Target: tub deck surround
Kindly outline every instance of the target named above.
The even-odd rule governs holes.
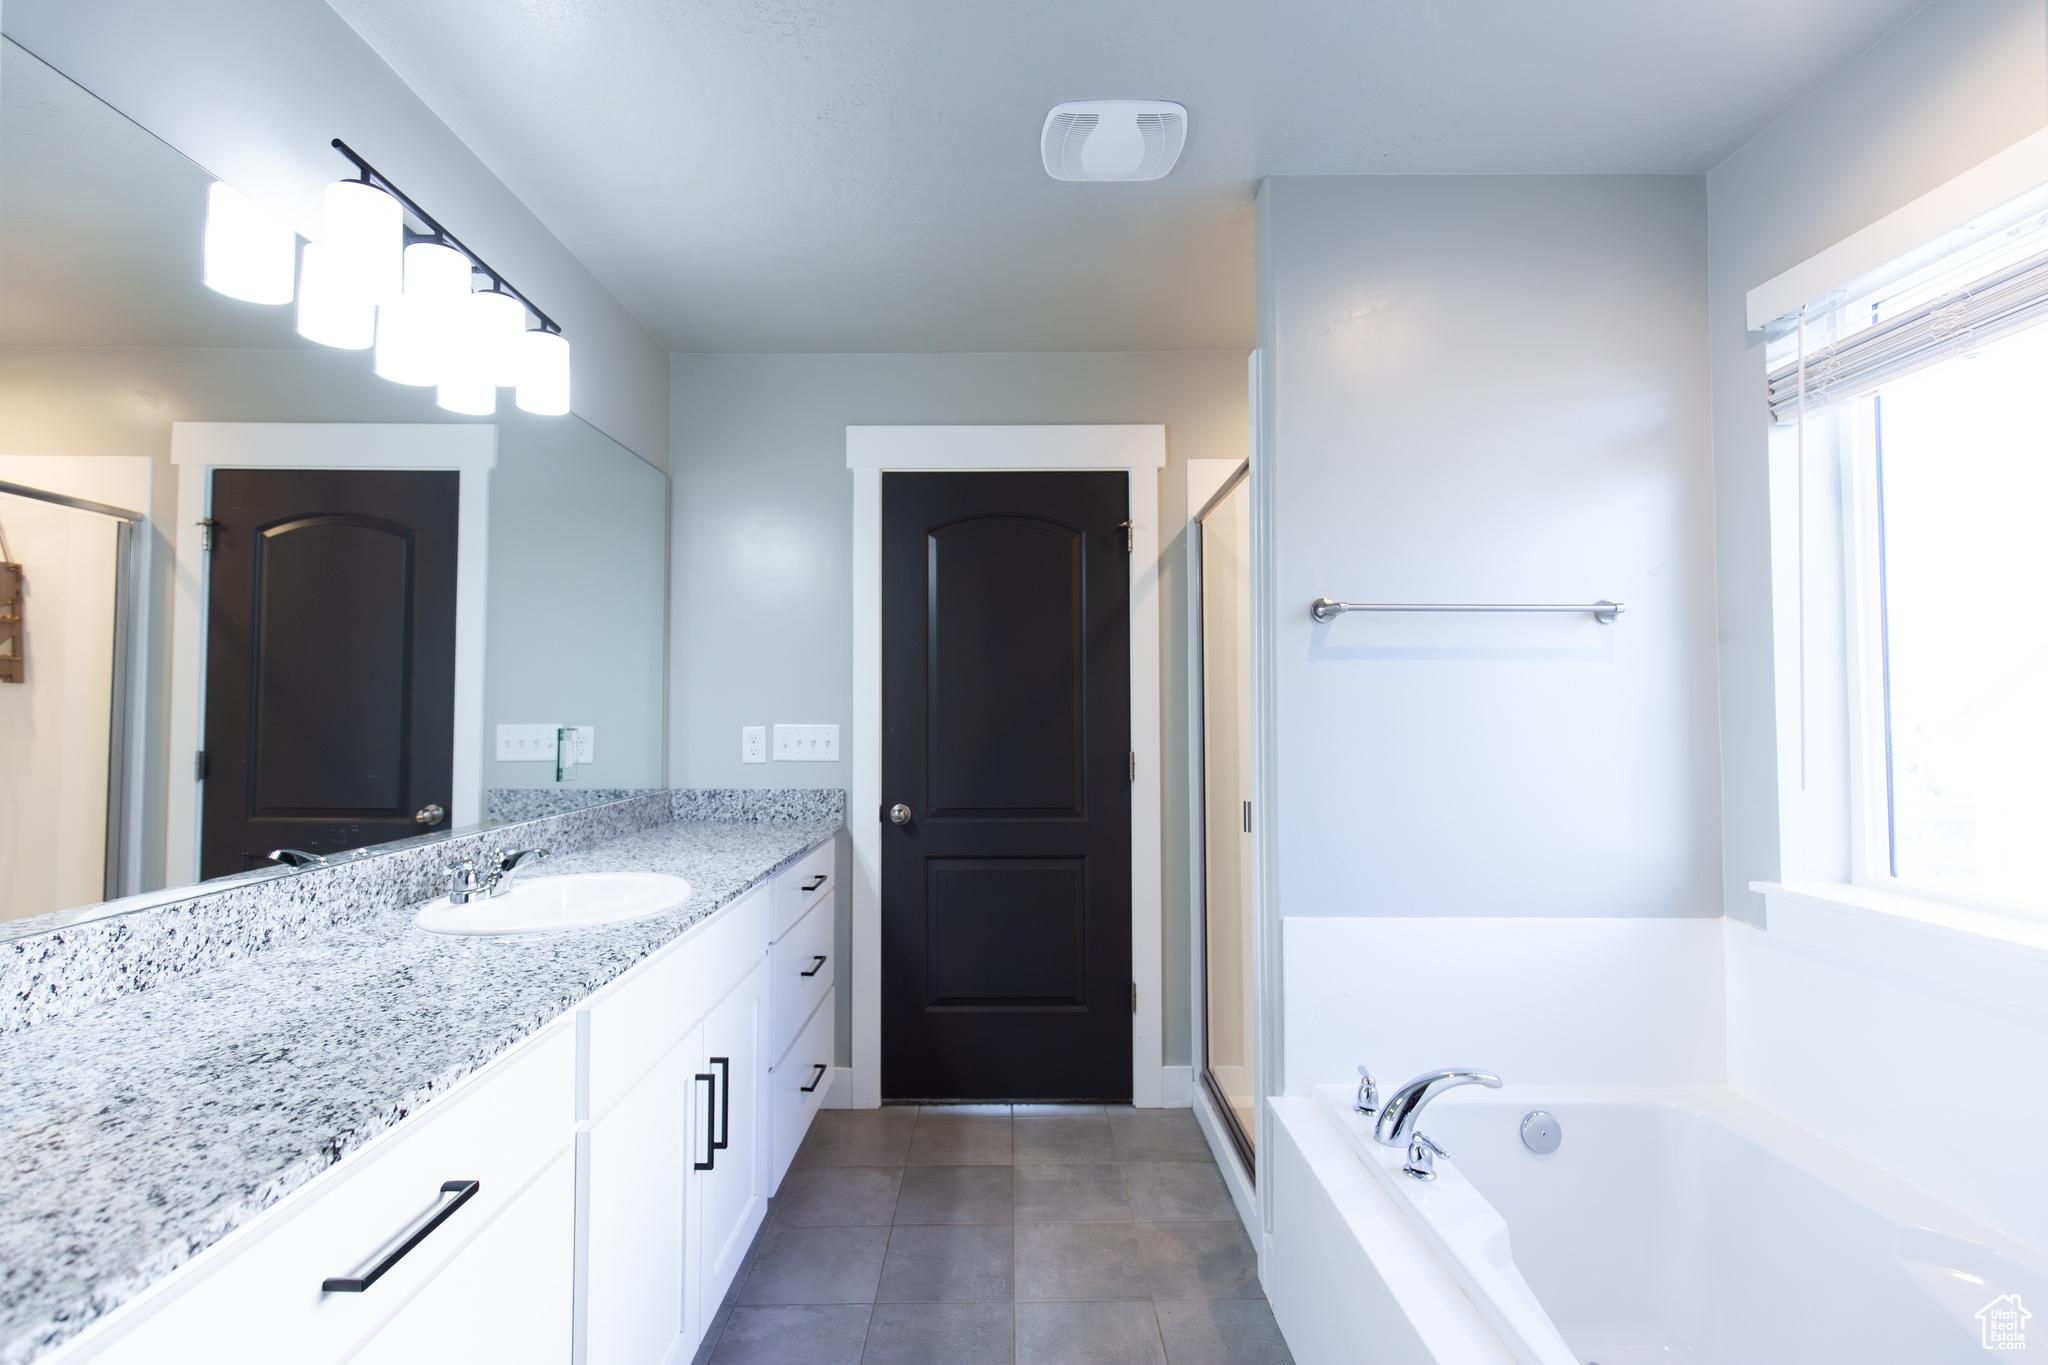
[[[474,837],[488,844],[522,841],[524,833],[559,852],[543,868],[551,874],[606,870],[674,873],[692,885],[685,907],[646,920],[537,939],[452,939],[415,928],[417,894],[399,855],[246,888],[284,894],[305,919],[239,935],[233,952],[187,955],[179,969],[143,973],[127,990],[13,1034],[0,1087],[0,1363],[26,1362],[110,1311],[426,1104],[749,889],[835,836],[837,821],[669,820],[671,793],[661,793],[649,826],[594,838],[587,818],[608,810],[614,825],[646,822],[640,801],[555,818],[579,829],[512,827]],[[333,872],[383,874],[327,887],[350,904],[307,908],[306,884]],[[238,913],[202,903],[169,937],[199,936]],[[445,840],[432,846],[436,868],[455,849]]]

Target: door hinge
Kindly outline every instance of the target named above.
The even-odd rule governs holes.
[[[209,517],[200,520],[196,523],[201,530],[201,544],[200,548],[202,552],[210,552],[213,548],[213,540],[214,528],[221,523]]]
[[[195,753],[194,770],[194,779],[204,781],[208,775],[208,760],[207,753],[202,750]]]
[[[1131,998],[1132,1012],[1135,1016],[1138,1012],[1138,988],[1135,982],[1131,984]]]
[[[1125,549],[1128,554],[1135,551],[1135,521],[1126,520],[1118,524],[1125,530]]]
[[[1137,757],[1134,751],[1129,752],[1128,773],[1128,780],[1134,783],[1137,775]]]

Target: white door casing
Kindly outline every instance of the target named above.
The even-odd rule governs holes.
[[[1138,992],[1133,1025],[1133,1104],[1158,1108],[1163,1098],[1163,1046],[1160,732],[1158,471],[1165,465],[1165,426],[1136,424],[1049,426],[848,426],[846,460],[854,478],[852,545],[853,639],[852,787],[848,820],[852,845],[852,1056],[850,1105],[877,1108],[881,1102],[880,841],[881,763],[881,475],[887,471],[1116,470],[1127,471],[1133,535],[1130,580],[1131,743],[1138,772],[1131,791],[1132,976]]]

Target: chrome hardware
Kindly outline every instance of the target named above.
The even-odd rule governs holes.
[[[1520,1129],[1521,1140],[1527,1149],[1539,1155],[1547,1155],[1556,1151],[1561,1144],[1561,1125],[1555,1117],[1545,1111],[1537,1110],[1526,1115],[1521,1122]]]
[[[1473,1069],[1446,1069],[1423,1074],[1406,1083],[1388,1099],[1375,1125],[1373,1138],[1384,1146],[1402,1146],[1413,1135],[1421,1110],[1437,1095],[1449,1089],[1474,1083],[1497,1089],[1502,1085],[1500,1078],[1492,1073]]]
[[[1625,610],[1624,604],[1605,599],[1589,604],[1405,604],[1347,603],[1325,597],[1314,600],[1310,608],[1312,618],[1319,623],[1326,623],[1347,612],[1492,613],[1591,613],[1599,624],[1612,624]]]
[[[413,818],[417,824],[430,828],[440,824],[446,819],[446,812],[440,804],[429,803],[418,811]]]
[[[889,811],[889,818],[892,823],[899,826],[907,825],[913,816],[910,808],[906,805],[899,803],[892,806]]]
[[[293,849],[274,849],[266,856],[271,860],[293,868],[326,866],[329,860],[324,856]]]
[[[1355,1112],[1371,1117],[1378,1111],[1380,1100],[1377,1085],[1366,1066],[1360,1064],[1357,1068],[1360,1079],[1354,1106]]]
[[[549,855],[544,849],[528,849],[509,852],[496,848],[481,858],[466,858],[443,869],[451,875],[449,899],[453,904],[466,904],[503,893],[510,873],[525,860],[542,861]]]
[[[1432,1181],[1437,1177],[1433,1165],[1436,1157],[1450,1154],[1424,1134],[1417,1132],[1412,1135],[1408,1148],[1407,1161],[1403,1168],[1403,1173],[1417,1180]]]

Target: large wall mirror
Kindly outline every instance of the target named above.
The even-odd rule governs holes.
[[[202,284],[202,242],[212,175],[12,42],[0,42],[0,880],[0,937],[106,912],[105,901],[226,878],[289,875],[280,848],[326,858],[661,787],[667,497],[665,475],[575,416],[535,416],[501,400],[493,416],[463,416],[437,407],[435,391],[378,378],[369,351],[322,346],[299,335],[295,307],[229,299]]]
[[[1203,966],[1202,1082],[1224,1117],[1246,1173],[1252,1172],[1255,1139],[1254,990],[1253,724],[1251,702],[1250,486],[1247,466],[1240,466],[1194,521],[1198,558],[1202,824],[1204,876],[1200,943]]]

